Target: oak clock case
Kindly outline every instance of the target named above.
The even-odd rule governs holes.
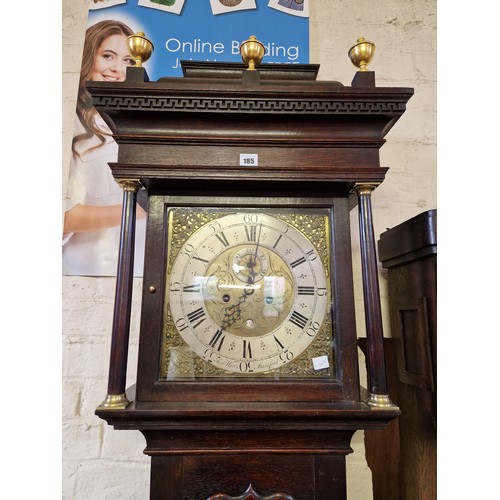
[[[91,82],[88,87],[97,109],[109,118],[119,149],[118,161],[110,166],[114,177],[125,191],[107,396],[95,413],[117,429],[140,430],[147,442],[144,452],[151,457],[150,500],[254,498],[241,492],[258,491],[258,498],[290,497],[295,500],[346,499],[346,456],[353,451],[349,443],[357,429],[381,429],[400,413],[388,397],[370,193],[384,180],[387,168],[380,165],[379,152],[385,136],[404,111],[413,89],[376,87],[374,72],[366,71],[367,53],[359,50],[359,70],[349,88],[339,82],[317,81],[318,65],[259,65],[255,71],[233,63],[183,62],[184,77],[149,82],[142,68],[128,68],[126,82]],[[147,191],[148,214],[136,388],[126,393],[127,358],[132,292],[135,209],[138,189]],[[351,248],[351,209],[358,211],[367,348],[367,390],[360,388]],[[240,163],[246,153],[258,158],[258,167]],[[357,48],[368,44],[360,39]]]

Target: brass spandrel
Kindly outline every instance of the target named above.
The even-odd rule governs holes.
[[[225,211],[203,211],[199,209],[192,209],[184,208],[182,209],[171,209],[169,213],[169,243],[170,247],[169,258],[167,265],[167,276],[170,274],[171,268],[184,242],[196,232],[207,224],[223,216],[235,212]]]
[[[279,213],[272,216],[284,221],[299,230],[311,243],[315,248],[322,261],[327,277],[329,277],[330,263],[330,243],[326,236],[330,234],[330,228],[329,219],[327,215],[304,213]]]

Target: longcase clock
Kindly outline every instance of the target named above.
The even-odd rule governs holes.
[[[359,429],[378,429],[400,414],[387,395],[376,259],[370,198],[374,189],[384,180],[387,168],[379,165],[379,151],[385,136],[404,111],[413,89],[376,87],[373,71],[358,71],[351,86],[317,79],[318,65],[258,65],[254,71],[242,64],[183,62],[184,77],[149,82],[143,68],[130,68],[125,83],[91,82],[87,86],[100,113],[105,116],[119,145],[118,161],[110,165],[115,178],[125,191],[108,391],[96,414],[118,429],[137,429],[147,438],[145,453],[151,456],[151,499],[342,499],[346,498],[345,460],[353,433]],[[132,399],[125,387],[130,310],[136,197],[139,188],[147,193],[148,215],[136,392]],[[360,389],[355,321],[349,212],[357,207],[359,213],[368,359],[368,389]]]

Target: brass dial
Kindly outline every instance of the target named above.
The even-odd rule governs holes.
[[[205,362],[225,372],[241,375],[269,373],[293,362],[304,352],[319,334],[329,311],[330,291],[324,264],[312,242],[298,228],[272,214],[248,211],[222,215],[202,225],[182,242],[171,264],[167,301],[171,322],[187,347]]]

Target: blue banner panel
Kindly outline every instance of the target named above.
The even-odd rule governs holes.
[[[88,22],[89,26],[107,18],[124,22],[135,32],[142,31],[154,46],[153,56],[144,65],[152,82],[164,76],[183,76],[179,61],[184,60],[232,62],[242,62],[238,46],[253,34],[267,49],[262,63],[309,63],[309,25],[307,0],[106,0],[98,1],[90,0],[90,8]]]
[[[125,79],[127,67],[133,62],[128,51],[127,35],[142,31],[155,47],[153,54],[144,64],[151,82],[163,77],[182,77],[181,60],[232,62],[242,62],[239,51],[240,43],[255,35],[267,48],[263,63],[288,64],[309,63],[309,37],[308,0],[89,0],[88,27],[83,54],[67,191],[65,199],[66,206],[62,246],[63,275],[116,276],[123,192],[113,177],[108,164],[117,160],[118,146],[112,137],[112,132],[102,118],[92,107],[92,98],[84,88],[88,80],[119,82]],[[137,210],[134,276],[141,276],[143,267],[146,218],[145,205],[139,203]]]

